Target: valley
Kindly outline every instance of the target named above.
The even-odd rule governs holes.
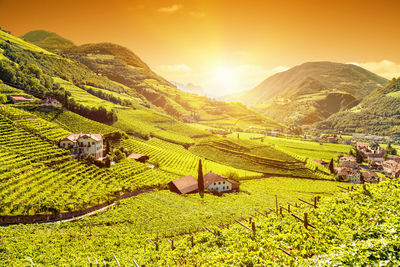
[[[225,96],[221,101],[207,96],[200,86],[169,81],[155,72],[140,58],[127,48],[113,43],[94,43],[79,45],[55,33],[41,30],[26,33],[19,38],[0,29],[0,266],[179,266],[356,265],[367,262],[387,261],[388,265],[398,263],[398,214],[400,160],[396,152],[398,80],[388,80],[355,65],[330,62],[308,62],[271,76],[254,89]],[[353,135],[359,132],[391,136],[378,143]],[[382,100],[390,110],[379,108]]]

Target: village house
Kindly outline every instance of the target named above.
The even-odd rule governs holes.
[[[11,103],[16,104],[14,103],[27,102],[31,102],[35,101],[35,99],[23,97],[24,96],[10,96],[10,99]]]
[[[344,144],[351,145],[352,144],[352,140],[350,139],[345,139],[341,142]]]
[[[189,175],[177,179],[172,181],[168,184],[170,191],[180,194],[187,194],[194,193],[198,192],[198,182],[193,176]]]
[[[53,98],[48,98],[41,100],[39,103],[39,104],[48,106],[61,107],[62,105],[59,101]]]
[[[88,155],[93,155],[97,159],[101,159],[103,156],[103,140],[104,138],[102,134],[85,134],[79,133],[81,134],[72,134],[64,138],[59,141],[59,147],[69,149],[73,155],[74,155],[79,159],[81,159]]]
[[[207,173],[209,174],[204,175],[204,188],[211,192],[217,193],[236,192],[239,190],[239,182],[232,180],[222,176],[216,174],[212,172]],[[194,193],[198,192],[198,182],[193,176],[189,175],[172,181],[168,185],[170,190],[179,194],[185,194]]]
[[[129,159],[134,159],[134,160],[142,163],[146,163],[147,160],[149,160],[149,156],[142,154],[137,154],[133,153],[128,156]]]
[[[379,183],[379,177],[377,173],[373,172],[363,172],[362,174],[362,178],[365,184],[366,183]]]
[[[337,138],[333,137],[328,137],[327,140],[328,143],[337,143]]]
[[[234,191],[232,192],[238,191],[239,187],[239,183],[235,181],[216,174],[212,172],[207,173],[209,174],[204,175],[204,185],[209,191],[221,193],[222,192],[227,192]]]
[[[343,156],[345,157],[340,157],[338,165],[342,167],[350,168],[354,169],[357,168],[357,163],[355,157],[351,156]]]
[[[398,177],[400,176],[400,164],[393,160],[387,160],[382,163],[382,165],[384,172],[388,175],[390,175],[397,178]]]
[[[314,160],[315,162],[325,167],[325,168],[329,168],[329,163],[325,161],[321,160]]]
[[[360,183],[362,182],[361,177],[361,173],[357,170],[345,167],[336,167],[335,170],[335,172],[338,176],[340,181],[343,181],[353,183]]]
[[[383,162],[384,160],[385,154],[386,156],[387,151],[381,147],[376,143],[374,143],[370,145],[357,142],[356,145],[357,150],[359,150],[363,156],[364,160],[366,160],[378,162]]]
[[[382,163],[383,162],[378,162],[372,161],[369,166],[371,170],[383,171],[381,170],[383,170]]]
[[[387,157],[387,160],[392,160],[398,163],[400,163],[400,156],[396,155],[391,155]]]

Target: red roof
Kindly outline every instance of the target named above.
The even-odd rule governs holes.
[[[137,160],[143,157],[148,158],[146,159],[150,158],[146,155],[144,154],[137,154],[133,153],[129,155],[128,158]]]
[[[189,175],[188,175],[172,181],[170,182],[175,185],[175,187],[179,190],[181,194],[186,194],[198,190],[198,183],[196,179],[193,176]]]
[[[22,96],[10,96],[11,99],[15,101],[15,100],[20,101],[34,101],[34,99],[30,98],[26,98]]]
[[[238,187],[239,183],[239,182],[232,180],[222,176],[216,174],[212,172],[207,173],[209,174],[204,175],[204,187],[207,188],[212,184],[219,181],[227,181],[233,185],[231,186],[235,186]]]

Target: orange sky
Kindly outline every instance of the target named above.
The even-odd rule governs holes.
[[[399,15],[400,1],[394,0],[366,1],[347,0],[325,1],[321,0],[293,1],[278,0],[273,1],[199,0],[151,0],[146,1],[124,0],[67,0],[37,0],[33,1],[21,0],[0,0],[0,26],[18,36],[30,30],[43,29],[56,32],[78,44],[107,41],[117,43],[130,48],[157,72],[166,78],[180,82],[193,82],[216,94],[222,94],[251,88],[273,73],[307,61],[326,60],[341,62],[356,62],[362,66],[386,76],[400,75],[400,61],[399,36],[400,22]]]

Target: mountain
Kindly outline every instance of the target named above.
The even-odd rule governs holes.
[[[57,49],[75,46],[73,42],[62,37],[55,33],[42,30],[34,30],[36,31],[31,31],[21,36],[20,38],[31,43],[46,49]]]
[[[348,110],[334,114],[327,119],[321,122],[316,127],[321,130],[329,130],[342,131],[348,133],[356,133],[354,132],[384,135],[399,135],[400,131],[400,79],[393,79],[385,86],[374,90],[371,94],[366,97],[356,106]]]
[[[179,89],[185,92],[196,94],[201,96],[205,96],[206,94],[201,86],[196,85],[192,83],[188,83],[186,84],[173,81],[170,81],[171,83]]]
[[[232,100],[240,100],[244,103],[253,107],[257,110],[279,121],[291,124],[310,124],[324,119],[334,113],[345,109],[357,104],[364,97],[377,88],[381,87],[387,83],[386,79],[355,65],[330,62],[308,62],[272,76],[268,78],[255,88],[229,97]]]

